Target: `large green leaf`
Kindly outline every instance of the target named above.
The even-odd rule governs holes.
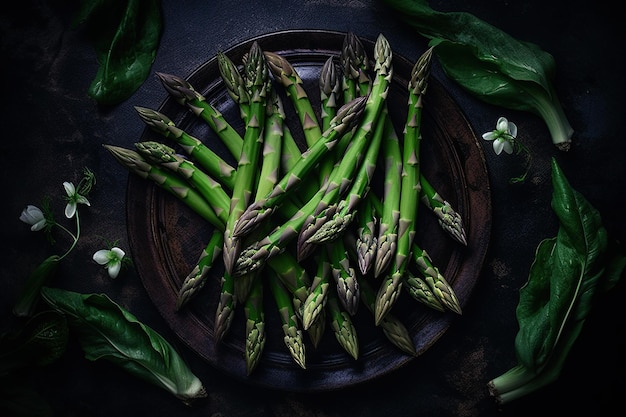
[[[586,318],[592,306],[598,287],[598,281],[602,276],[607,264],[606,253],[608,242],[606,231],[602,224],[600,215],[583,196],[571,187],[555,160],[552,159],[552,176],[553,190],[552,207],[561,223],[556,238],[544,240],[538,247],[535,260],[532,264],[528,281],[520,290],[520,298],[516,313],[520,328],[515,341],[516,350],[519,362],[526,367],[538,371],[547,363],[558,343],[564,343],[561,338],[578,337],[569,331]]]
[[[170,343],[155,331],[138,321],[136,317],[103,294],[82,294],[61,289],[44,287],[42,293],[43,299],[52,306],[67,315],[71,330],[76,331],[79,336],[79,341],[87,359],[94,360],[104,359],[113,362],[136,376],[163,388],[187,402],[199,397],[205,397],[206,393],[200,380],[193,373]]]
[[[85,0],[74,19],[74,26],[84,25],[89,33],[97,53],[99,69],[89,88],[88,94],[101,104],[114,105],[126,99],[135,92],[148,76],[159,44],[162,27],[162,16],[160,0],[99,0],[93,1]]]

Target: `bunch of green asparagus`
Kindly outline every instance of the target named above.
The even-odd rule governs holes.
[[[216,56],[223,84],[240,111],[244,129],[237,129],[185,79],[170,74],[156,73],[168,93],[210,127],[232,155],[237,165],[227,162],[197,138],[177,127],[165,114],[143,107],[135,108],[147,126],[172,142],[172,146],[157,141],[137,142],[134,150],[104,144],[122,166],[174,195],[212,225],[212,233],[197,262],[179,289],[177,309],[183,308],[205,285],[209,271],[222,259],[224,266],[214,327],[217,342],[227,334],[238,306],[242,307],[246,320],[245,357],[248,375],[257,367],[265,344],[265,314],[262,301],[268,288],[280,314],[286,347],[297,364],[306,368],[305,333],[316,348],[329,322],[340,346],[355,359],[359,357],[359,344],[353,320],[361,303],[372,313],[374,322],[394,345],[409,355],[416,355],[414,343],[403,323],[391,311],[403,289],[414,299],[433,309],[461,314],[461,308],[454,291],[424,249],[414,242],[419,201],[436,217],[443,230],[461,244],[467,245],[461,215],[438,193],[420,170],[421,116],[430,73],[432,49],[427,49],[414,65],[408,87],[406,121],[401,139],[392,124],[386,98],[393,78],[392,49],[383,34],[377,36],[371,61],[359,37],[348,31],[338,57],[330,55],[320,71],[319,83],[320,108],[315,108],[294,66],[279,54],[263,50],[255,41],[239,66],[221,51]],[[291,132],[281,97],[288,97],[298,119],[298,132]],[[374,172],[385,177],[381,191],[371,186]],[[294,135],[301,133],[307,146],[298,145]],[[315,270],[305,267],[304,259],[312,259]]]

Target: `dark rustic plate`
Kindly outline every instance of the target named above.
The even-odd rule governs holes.
[[[413,359],[392,345],[374,324],[371,313],[361,306],[354,319],[359,339],[360,356],[356,361],[339,346],[329,326],[320,344],[316,348],[307,341],[307,370],[301,369],[292,359],[283,343],[279,317],[273,300],[266,300],[267,340],[261,362],[251,375],[247,377],[244,356],[244,312],[239,308],[227,337],[217,345],[213,339],[213,324],[223,266],[215,265],[206,285],[183,311],[175,311],[177,292],[183,280],[193,267],[212,230],[210,226],[182,203],[145,180],[131,175],[128,183],[127,210],[130,245],[137,270],[150,297],[173,331],[198,354],[213,366],[238,379],[276,389],[294,391],[321,391],[351,386],[391,372]],[[452,285],[462,306],[466,304],[479,277],[489,242],[491,229],[491,200],[486,166],[480,145],[462,111],[437,80],[431,76],[423,113],[422,171],[440,193],[462,214],[467,234],[467,248],[456,242],[439,227],[433,215],[424,208],[420,209],[417,243],[428,252],[436,265]],[[224,52],[237,64],[248,51],[253,41],[257,40],[263,50],[277,52],[287,57],[297,70],[314,105],[319,106],[318,78],[320,69],[328,57],[339,55],[345,33],[321,31],[288,31],[265,35],[240,44]],[[460,318],[454,313],[443,313],[427,308],[403,293],[391,312],[401,318],[409,330],[419,355],[429,348]],[[238,109],[227,94],[221,80],[217,63],[214,57],[187,77],[188,81],[222,112],[237,129],[242,130]],[[219,154],[235,163],[214,133],[199,119],[168,96],[158,109],[190,134],[202,139]],[[398,133],[402,134],[407,102],[406,84],[413,64],[396,54],[394,58],[394,76],[388,100],[390,111]],[[288,121],[297,140],[303,143],[301,133],[291,117]],[[164,140],[147,128],[141,140]],[[369,56],[373,55],[373,40],[363,40]],[[284,98],[287,114],[294,115],[288,99]]]

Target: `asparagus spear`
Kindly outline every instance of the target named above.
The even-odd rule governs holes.
[[[168,93],[182,105],[186,105],[191,112],[205,121],[208,125],[218,136],[234,157],[238,158],[241,152],[242,146],[242,139],[238,132],[229,124],[219,110],[207,102],[205,97],[194,89],[190,83],[178,76],[157,72],[157,76]]]
[[[388,313],[383,319],[380,324],[381,327],[387,339],[397,347],[406,353],[415,356],[417,353],[414,344],[408,330],[400,320],[392,314]],[[359,280],[359,284],[361,299],[367,308],[373,314],[375,310],[375,303],[376,293],[369,282],[362,276]]]
[[[356,239],[355,246],[357,254],[357,264],[362,275],[368,274],[373,264],[376,256],[377,238],[376,234],[377,220],[374,203],[371,199],[375,198],[373,193],[367,193],[358,214],[358,226],[356,232]]]
[[[305,348],[302,332],[299,326],[295,311],[287,290],[282,285],[278,278],[274,274],[269,274],[269,285],[277,305],[281,320],[284,337],[283,340],[291,355],[294,360],[301,368],[306,369]]]
[[[339,93],[341,88],[340,79],[332,56],[325,61],[320,73],[319,81],[321,108],[321,126],[323,131],[327,130],[331,127],[331,123],[336,116],[340,101]],[[332,152],[333,157],[326,158],[321,161],[319,170],[320,174],[320,184],[325,184],[336,160],[337,160],[336,147]],[[344,138],[351,135],[348,133],[344,133]],[[344,103],[350,102],[352,100],[345,100]]]
[[[407,270],[405,278],[405,287],[410,296],[417,301],[424,304],[429,307],[442,312],[445,311],[445,307],[441,303],[432,291],[428,284],[424,280],[424,279],[413,274]]]
[[[333,241],[340,237],[348,226],[350,225],[363,198],[368,194],[371,181],[377,165],[377,161],[385,123],[386,115],[386,109],[383,109],[380,120],[376,122],[373,135],[368,148],[353,181],[350,189],[347,194],[337,205],[334,216],[318,228],[306,241],[308,243],[325,243]]]
[[[224,54],[219,51],[218,56],[218,66],[228,92],[233,101],[239,105],[242,120],[246,121],[250,115],[250,98],[246,90],[245,82],[235,64]],[[283,166],[286,170],[290,169],[294,162],[300,155],[300,149],[294,138],[288,126],[284,122],[286,117],[283,108],[282,101],[272,86],[269,87],[274,91],[274,111],[278,117],[282,120],[283,134]]]
[[[346,352],[348,352],[354,359],[358,359],[359,353],[359,344],[356,330],[349,314],[341,309],[340,304],[338,300],[337,295],[334,291],[329,291],[328,296],[327,307],[330,318],[331,325],[336,339]]]
[[[310,147],[323,135],[316,115],[307,93],[303,86],[303,82],[296,70],[287,59],[276,53],[266,51],[265,56],[267,60],[268,66],[275,80],[283,86],[293,105],[299,118],[300,124],[302,126],[307,146]]]
[[[455,211],[450,203],[441,197],[427,179],[422,175],[420,179],[422,191],[420,200],[437,216],[440,226],[456,240],[464,245],[468,245],[461,215]]]
[[[203,171],[197,168],[194,163],[176,155],[174,149],[162,143],[151,141],[139,142],[134,144],[140,154],[153,163],[159,165],[180,175],[199,191],[211,206],[222,222],[225,222],[227,218],[227,212],[223,210],[224,206],[229,204],[230,199],[219,183],[209,176]]]
[[[336,241],[333,245],[328,245],[329,257],[332,269],[332,275],[336,283],[336,291],[338,299],[349,314],[353,316],[356,315],[360,300],[359,284],[355,270],[350,265],[348,255],[342,239]]]
[[[417,245],[413,245],[413,256],[416,264],[424,276],[423,279],[442,306],[458,314],[463,314],[459,302],[453,289],[442,274],[440,273],[438,268],[433,265],[432,260],[425,250],[420,249]]]
[[[325,223],[325,219],[330,218],[331,214],[334,214],[334,210],[326,211],[347,188],[361,158],[364,149],[372,136],[375,123],[379,118],[385,102],[393,72],[391,48],[386,38],[380,33],[375,44],[374,56],[376,76],[373,83],[371,92],[367,99],[363,116],[361,121],[352,137],[351,143],[339,165],[334,169],[329,180],[324,196],[314,211],[314,215],[308,218],[298,240],[299,245],[306,246],[306,242],[317,230],[318,225]],[[299,250],[298,258],[303,260],[307,252]]]
[[[256,276],[249,294],[244,304],[244,309],[246,320],[246,331],[245,352],[246,368],[248,376],[252,373],[258,364],[266,342],[265,323],[265,316],[263,308],[263,284],[260,276]]]
[[[433,48],[429,48],[417,61],[413,68],[408,86],[409,92],[407,119],[405,124],[403,156],[403,177],[402,175],[397,246],[390,273],[380,287],[377,295],[375,319],[376,324],[380,323],[382,319],[389,311],[397,299],[402,287],[402,279],[410,256],[415,233],[415,220],[417,213],[417,204],[421,187],[419,179],[420,170],[421,119],[423,104],[423,98],[428,82]]]
[[[135,109],[138,113],[143,121],[153,130],[165,137],[173,140],[182,147],[184,151],[202,167],[208,175],[212,176],[226,186],[232,188],[234,181],[235,168],[215,153],[198,139],[179,128],[166,116],[159,112],[143,107],[135,106]]]
[[[378,277],[387,269],[396,250],[397,238],[397,230],[399,218],[400,198],[400,188],[403,164],[402,159],[402,154],[398,137],[390,119],[386,119],[385,126],[384,138],[382,146],[382,153],[384,157],[384,177],[382,205],[382,211],[379,212],[379,225],[377,242],[377,246],[375,251],[374,272],[374,276]]]
[[[214,263],[221,253],[223,242],[223,232],[215,228],[205,248],[203,249],[198,261],[192,270],[185,278],[178,292],[176,306],[176,311],[181,310],[196,293],[205,286],[207,273],[213,267]]]
[[[145,179],[151,180],[154,184],[168,192],[189,206],[199,215],[213,226],[220,227],[223,225],[222,221],[202,195],[194,189],[189,186],[185,180],[174,175],[171,175],[169,171],[155,166],[147,161],[137,152],[120,147],[104,144],[104,148],[108,150],[120,164],[133,173]]]
[[[326,249],[320,252],[317,262],[317,267],[316,274],[310,286],[310,292],[303,305],[302,319],[303,327],[306,331],[312,324],[317,321],[326,304],[330,284],[330,280],[332,269],[329,257],[329,253]]]
[[[321,107],[321,130],[324,131],[330,127],[330,121],[334,118],[339,107],[340,99],[339,94],[341,86],[339,82],[339,75],[332,56],[327,58],[321,70],[319,80],[319,84]],[[352,100],[347,100],[344,102],[348,102]]]
[[[246,86],[250,97],[250,116],[247,122],[232,193],[229,214],[225,227],[223,256],[225,267],[229,274],[233,272],[235,262],[239,254],[241,245],[240,239],[234,234],[235,226],[250,201],[257,168],[262,147],[263,135],[262,133],[265,121],[265,112],[266,98],[269,87],[268,69],[263,52],[257,42],[253,42],[245,67]]]
[[[286,173],[276,185],[265,197],[257,199],[254,203],[247,207],[239,219],[234,229],[234,234],[239,237],[247,235],[272,213],[277,206],[289,195],[288,191],[300,185],[302,180],[316,165],[321,157],[329,151],[343,134],[358,122],[365,105],[365,99],[356,99],[340,108],[329,128],[320,139],[303,153],[296,164]]]
[[[228,56],[221,51],[218,51],[217,56],[218,68],[227,91],[232,100],[239,105],[241,117],[244,121],[249,118],[250,104],[250,96],[245,84],[244,78],[241,75],[237,67]]]
[[[233,320],[236,308],[239,302],[236,296],[235,281],[233,276],[226,271],[222,275],[220,281],[220,294],[217,307],[215,312],[214,335],[215,341],[218,342],[222,340],[230,328]],[[223,240],[223,233],[220,229],[220,234]]]
[[[359,95],[368,95],[371,84],[371,80],[367,74],[370,68],[369,61],[364,46],[358,37],[353,32],[348,31],[344,39],[340,56],[343,72],[343,83],[344,99],[349,100]]]

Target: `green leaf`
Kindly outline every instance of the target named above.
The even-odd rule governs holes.
[[[13,308],[13,313],[19,317],[25,317],[33,314],[40,298],[40,290],[44,285],[48,285],[57,270],[61,257],[57,255],[52,255],[46,259],[35,268],[28,277],[17,299]]]
[[[432,9],[426,0],[385,0],[389,5],[397,10],[404,20],[426,38],[431,40],[429,45],[435,47],[435,52],[446,75],[478,98],[488,103],[511,109],[529,111],[541,117],[549,128],[553,143],[564,150],[568,149],[573,131],[565,115],[553,85],[556,66],[553,56],[535,44],[518,40],[500,29],[481,20],[472,14],[464,12],[439,12]]]
[[[607,234],[597,210],[579,193],[572,189],[563,173],[553,158],[552,163],[552,176],[553,190],[552,207],[561,223],[556,237],[545,240],[538,246],[535,260],[532,264],[528,281],[520,290],[520,299],[516,312],[520,328],[515,341],[516,351],[521,364],[538,372],[547,363],[561,338],[570,338],[578,336],[567,332],[579,322],[584,321],[593,305],[598,287],[598,281],[603,275],[607,262],[606,254],[608,243]]]
[[[160,0],[106,0],[90,1],[82,1],[81,7],[74,19],[74,26],[85,25],[98,55],[99,69],[87,93],[100,104],[115,105],[125,100],[138,89],[148,76],[159,44],[162,27],[162,16]]]
[[[108,360],[140,378],[165,389],[188,404],[196,398],[206,397],[206,392],[200,380],[192,372],[171,344],[154,330],[138,321],[136,317],[103,294],[83,294],[54,288],[44,287],[41,295],[51,306],[67,315],[71,330],[76,331],[79,336],[79,342],[87,359],[94,361],[101,359]]]
[[[515,348],[518,364],[487,383],[489,390],[499,403],[504,404],[529,394],[557,380],[572,347],[583,329],[585,321],[598,298],[599,294],[612,288],[623,275],[626,265],[626,257],[615,241],[609,241],[606,229],[603,227],[600,214],[582,195],[572,188],[556,161],[552,157],[551,168],[553,191],[551,205],[561,224],[556,236],[542,241],[538,246],[534,260],[531,266],[528,281],[520,290],[520,297],[516,312],[519,328],[515,341]]]
[[[0,375],[28,366],[41,366],[49,364],[57,360],[65,351],[67,344],[69,331],[65,316],[55,311],[43,311],[28,318],[22,327],[14,333],[6,333],[0,340]]]

